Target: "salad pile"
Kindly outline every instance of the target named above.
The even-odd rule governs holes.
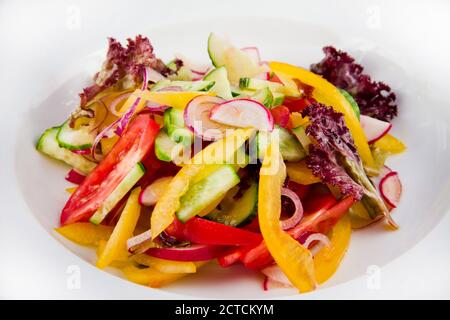
[[[90,85],[81,91],[79,105],[61,125],[47,129],[37,142],[37,150],[70,166],[66,179],[76,186],[66,189],[71,195],[61,212],[59,234],[79,244],[97,247],[97,268],[116,267],[131,281],[153,287],[163,286],[197,271],[206,263],[216,260],[221,267],[240,265],[264,275],[263,288],[276,283],[297,288],[301,293],[313,290],[332,276],[337,269],[349,245],[352,229],[361,228],[381,220],[393,229],[398,228],[390,213],[399,205],[402,188],[398,173],[385,165],[386,158],[405,151],[405,145],[389,133],[392,119],[397,115],[396,96],[386,84],[372,80],[348,54],[331,47],[324,47],[325,57],[308,70],[285,63],[263,61],[256,47],[237,48],[221,36],[211,33],[207,45],[211,64],[197,64],[180,55],[166,64],[157,58],[148,39],[139,35],[125,46],[110,38],[106,59]]]

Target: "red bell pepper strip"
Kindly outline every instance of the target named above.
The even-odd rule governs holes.
[[[299,239],[305,232],[316,232],[327,233],[347,211],[354,203],[354,199],[351,197],[346,197],[332,207],[323,207],[316,212],[305,217],[299,225],[288,231],[289,234],[295,239]],[[250,269],[261,269],[273,263],[273,259],[270,254],[263,240],[259,245],[246,253],[241,259],[245,266]]]
[[[290,117],[290,113],[289,109],[285,106],[284,105],[280,105],[280,106],[274,108],[270,110],[271,113],[274,119],[274,123],[284,128],[288,129],[292,128],[292,125]]]
[[[254,245],[260,243],[262,239],[261,235],[257,233],[229,226],[216,222],[197,217],[193,217],[184,224],[177,219],[175,219],[171,226],[165,230],[170,235],[175,237],[180,240],[189,241],[196,244],[242,246]]]
[[[62,211],[60,220],[61,225],[65,225],[89,218],[101,205],[137,163],[143,159],[150,150],[154,142],[156,136],[159,130],[159,125],[146,114],[142,114],[137,116],[130,124],[122,136],[102,161],[93,170],[71,196]]]

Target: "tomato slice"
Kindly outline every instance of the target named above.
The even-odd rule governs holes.
[[[127,129],[108,154],[86,178],[83,182],[72,195],[67,202],[61,213],[60,221],[61,225],[65,225],[89,218],[101,205],[135,165],[144,158],[153,145],[156,135],[159,130],[159,125],[146,114],[142,114],[137,116],[129,125]]]

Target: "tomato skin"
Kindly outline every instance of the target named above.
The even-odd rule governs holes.
[[[83,182],[71,196],[67,202],[61,213],[60,221],[61,225],[65,225],[89,218],[101,205],[135,165],[144,158],[151,148],[154,142],[156,135],[159,130],[159,125],[147,115],[143,114],[136,117],[130,124],[122,136],[107,155],[87,177]]]
[[[286,97],[284,100],[283,104],[291,111],[289,112],[300,112],[315,101],[315,99],[311,98],[303,98],[305,97],[300,98],[290,97]]]
[[[270,110],[274,119],[275,124],[276,124],[284,128],[290,129],[292,127],[290,117],[290,113],[289,109],[285,106],[284,105],[280,105],[280,106],[274,108]]]

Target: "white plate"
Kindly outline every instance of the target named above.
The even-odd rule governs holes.
[[[450,6],[437,2],[429,8],[409,1],[407,7],[397,2],[389,7],[357,2],[342,4],[279,1],[267,8],[258,0],[258,4],[239,3],[239,17],[235,17],[236,9],[217,2],[213,11],[209,1],[195,6],[180,2],[155,6],[143,3],[137,10],[109,6],[103,11],[100,5],[83,2],[67,7],[56,3],[26,4],[8,2],[0,5],[1,40],[6,41],[6,52],[0,52],[2,88],[7,88],[2,95],[1,106],[4,117],[1,138],[2,195],[1,236],[0,295],[5,297],[108,298],[265,298],[284,297],[293,298],[376,297],[449,297],[450,281],[446,271],[450,260],[448,245],[450,173],[448,141],[450,134],[447,127],[450,119],[447,76],[450,71],[450,64],[447,58],[450,46],[439,38],[438,30],[448,30],[450,25],[444,17]],[[396,232],[388,232],[377,226],[353,233],[350,249],[338,271],[332,279],[314,293],[300,296],[290,289],[261,290],[261,277],[240,267],[224,270],[210,265],[196,275],[159,290],[144,288],[108,275],[92,266],[93,252],[57,237],[52,230],[57,224],[60,210],[66,200],[64,175],[67,168],[37,153],[33,146],[43,129],[62,122],[77,103],[77,93],[96,70],[104,53],[105,37],[111,35],[120,39],[142,33],[150,37],[159,56],[167,60],[176,52],[198,60],[207,62],[206,39],[210,31],[228,34],[238,46],[258,45],[265,60],[279,60],[305,66],[322,58],[321,47],[330,44],[350,52],[365,66],[368,73],[388,83],[399,96],[400,115],[394,122],[394,133],[410,146],[407,152],[388,161],[399,172],[404,186],[403,202],[393,215],[402,228]],[[420,26],[412,22],[419,13],[424,24]]]

